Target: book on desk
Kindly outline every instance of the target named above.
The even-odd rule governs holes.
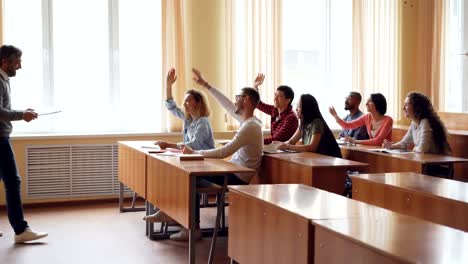
[[[204,156],[200,154],[180,154],[179,156],[179,160],[183,161],[198,160],[204,160]]]

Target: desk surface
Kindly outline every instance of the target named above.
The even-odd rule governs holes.
[[[468,183],[434,177],[416,173],[405,172],[403,173],[382,173],[368,174],[352,175],[351,178],[356,178],[393,186],[411,190],[426,193],[437,196],[466,203],[468,203]]]
[[[154,141],[120,141],[119,143],[130,147],[136,150],[144,153],[151,157],[162,161],[172,165],[178,168],[191,175],[201,176],[208,175],[215,175],[227,173],[250,173],[255,172],[255,170],[231,163],[224,160],[220,159],[205,158],[204,160],[182,161],[181,162],[177,156],[167,156],[159,154],[153,154],[148,152],[154,149],[144,147],[148,147],[154,146]]]
[[[448,129],[447,131],[449,134],[450,135],[464,136],[468,136],[468,130],[462,130]],[[393,125],[393,129],[404,130],[406,131],[409,130],[409,126],[407,125]]]
[[[301,165],[313,167],[328,167],[332,166],[337,167],[364,167],[368,166],[368,164],[350,160],[328,156],[310,152],[303,152],[299,153],[290,153],[268,154],[263,155],[270,158],[287,161]]]
[[[385,210],[381,210],[371,217],[365,217],[350,219],[314,220],[313,224],[329,230],[341,236],[354,241],[366,247],[371,248],[385,255],[390,255],[404,261],[415,263],[468,263],[468,233],[451,228]]]
[[[231,191],[274,205],[308,219],[330,219],[345,218],[366,217],[366,215],[372,215],[374,210],[386,210],[377,207],[371,206],[361,202],[355,201],[339,195],[301,184],[277,184],[273,185],[256,185],[234,186],[228,186]]]
[[[373,149],[377,149],[382,148],[377,146],[372,146],[362,145],[354,146],[340,145],[340,148],[344,150],[355,151],[359,151],[367,153],[371,153],[377,155],[412,161],[417,162],[423,164],[432,164],[455,163],[461,163],[468,162],[468,159],[457,157],[441,155],[430,154],[416,153],[412,152],[410,153],[394,154],[371,151]]]

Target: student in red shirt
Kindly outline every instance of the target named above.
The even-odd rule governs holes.
[[[295,112],[293,111],[292,104],[294,97],[294,91],[289,86],[281,85],[276,90],[274,100],[274,105],[266,104],[262,101],[258,104],[257,109],[271,116],[270,136],[264,136],[264,145],[269,144],[275,141],[279,141],[283,142],[289,140],[294,134],[298,127],[298,119]],[[258,88],[263,82],[266,75],[259,73],[255,79],[253,87],[258,90]]]

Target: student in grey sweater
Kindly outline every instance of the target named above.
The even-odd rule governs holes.
[[[225,158],[232,155],[230,162],[256,170],[260,167],[263,153],[263,138],[261,121],[253,115],[255,109],[260,101],[260,97],[257,90],[249,87],[243,88],[240,93],[236,97],[234,103],[206,81],[198,70],[193,69],[194,81],[206,88],[211,95],[217,100],[230,115],[240,122],[240,127],[233,139],[225,145],[216,149],[195,151],[186,146],[182,152],[187,154],[198,153],[209,158]],[[248,184],[256,173],[250,173],[246,174],[226,174],[228,185],[243,185]],[[197,195],[196,208],[196,218],[197,228],[195,232],[195,238],[198,239],[202,236],[199,228],[200,216],[200,210],[199,195]],[[187,241],[189,237],[189,231],[184,228],[179,232],[170,236],[172,240]],[[201,177],[204,179],[215,183],[219,185],[224,185],[224,181],[223,177]]]
[[[15,243],[22,243],[47,236],[47,233],[37,232],[29,228],[28,224],[24,219],[21,197],[21,181],[16,164],[14,155],[10,140],[10,135],[12,131],[12,126],[11,121],[23,120],[29,122],[37,118],[37,113],[30,109],[20,111],[11,109],[10,92],[10,77],[16,76],[16,71],[21,68],[21,63],[22,51],[14,46],[8,45],[4,45],[0,47],[0,180],[4,181],[8,219],[15,232]],[[0,230],[0,236],[4,235]]]
[[[448,142],[446,129],[433,107],[429,98],[423,94],[415,92],[411,92],[406,97],[403,109],[406,117],[411,119],[412,121],[409,129],[401,141],[394,143],[384,139],[383,147],[390,149],[402,149],[407,150],[410,145],[414,145],[412,150],[416,152],[425,153],[448,155],[452,152]]]

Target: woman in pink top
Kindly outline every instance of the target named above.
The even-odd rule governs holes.
[[[391,140],[393,120],[391,117],[385,115],[387,108],[386,98],[381,93],[375,93],[370,95],[370,96],[366,103],[366,106],[368,113],[353,121],[347,122],[343,121],[337,114],[333,106],[329,108],[330,113],[332,114],[338,124],[344,129],[353,129],[365,125],[370,139],[364,140],[356,140],[349,137],[345,137],[347,142],[369,145],[381,146],[385,139]]]

